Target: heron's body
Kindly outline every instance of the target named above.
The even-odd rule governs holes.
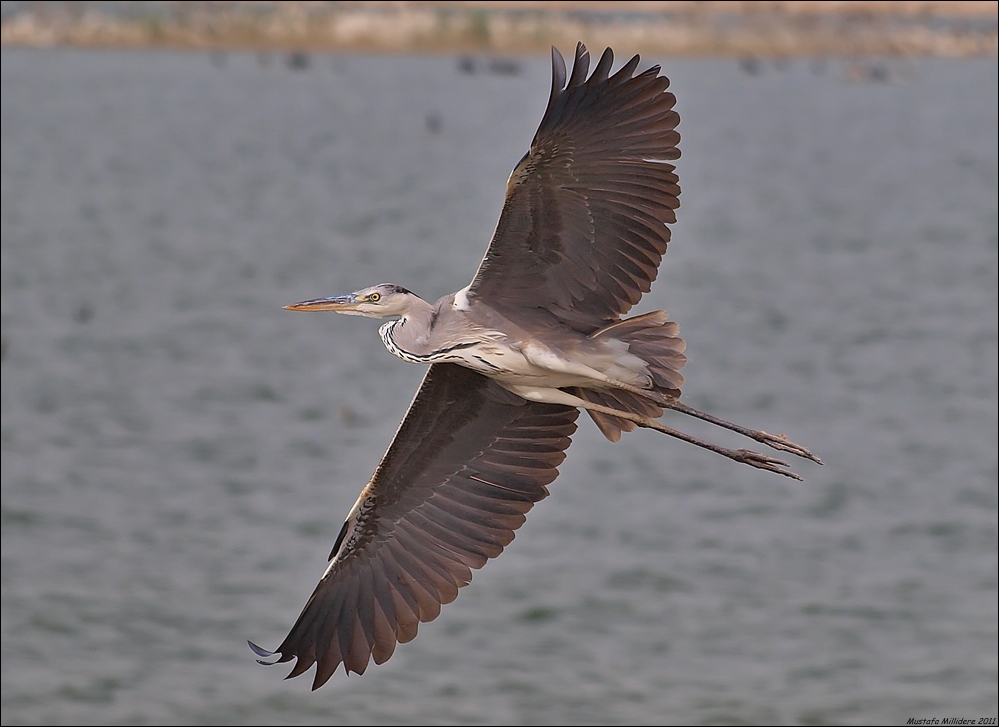
[[[290,633],[274,653],[250,645],[258,655],[298,660],[289,677],[318,664],[313,688],[323,685],[342,663],[346,671],[363,672],[371,658],[382,664],[397,645],[415,637],[419,623],[432,620],[471,578],[471,571],[502,552],[534,503],[544,498],[570,443],[579,409],[585,409],[604,435],[613,442],[638,427],[657,430],[752,466],[797,478],[781,460],[744,449],[730,450],[687,435],[657,421],[667,408],[713,422],[776,449],[818,461],[807,449],[774,435],[726,422],[679,402],[685,346],[677,324],[660,311],[629,318],[623,317],[651,286],[668,243],[680,191],[672,161],[679,157],[675,100],[657,66],[637,74],[638,55],[611,76],[613,53],[607,49],[588,78],[589,56],[579,44],[570,76],[560,55],[553,49],[553,82],[548,107],[529,151],[510,174],[502,215],[484,258],[470,285],[431,304],[398,285],[381,284],[346,295],[309,300],[287,307],[294,310],[322,310],[389,319],[379,330],[387,350],[408,362],[431,365],[396,435],[341,528],[324,575]]]
[[[413,296],[409,310],[405,315],[382,326],[379,332],[389,352],[410,363],[450,362],[458,364],[491,378],[515,393],[530,389],[546,390],[574,387],[605,389],[632,387],[652,389],[653,382],[648,363],[629,351],[629,343],[613,336],[597,337],[583,335],[543,311],[528,312],[519,323],[484,305],[471,310],[463,310],[455,305],[455,294],[442,298],[432,305]],[[529,333],[543,325],[547,335],[543,341]],[[564,398],[553,396],[533,400],[564,403]]]

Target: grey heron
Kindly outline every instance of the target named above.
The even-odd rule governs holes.
[[[345,295],[309,300],[286,307],[389,319],[379,330],[387,350],[408,362],[431,365],[390,446],[349,513],[330,554],[329,565],[293,628],[274,653],[249,644],[265,664],[297,660],[288,677],[298,676],[316,664],[313,690],[324,684],[342,663],[345,672],[363,673],[372,657],[380,665],[392,655],[397,642],[407,642],[471,581],[471,572],[503,552],[532,506],[546,496],[574,432],[579,409],[585,409],[609,441],[639,427],[654,429],[752,466],[801,480],[780,459],[744,449],[730,450],[688,435],[656,421],[668,408],[738,432],[772,448],[820,462],[809,450],[786,439],[724,421],[679,402],[685,346],[676,323],[662,311],[622,318],[651,286],[668,243],[680,191],[673,161],[679,157],[675,99],[657,65],[637,74],[637,54],[612,76],[613,52],[607,48],[590,76],[588,51],[579,43],[569,77],[562,56],[552,48],[553,81],[548,106],[531,145],[508,179],[504,206],[491,243],[470,285],[431,304],[399,285],[380,284]]]

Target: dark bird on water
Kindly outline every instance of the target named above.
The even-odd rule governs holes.
[[[293,628],[274,653],[250,643],[255,654],[276,663],[296,660],[289,679],[317,666],[312,689],[322,686],[342,663],[346,672],[363,673],[372,657],[379,665],[391,656],[397,643],[413,640],[420,623],[432,621],[471,579],[472,571],[502,553],[534,504],[547,496],[575,429],[579,409],[584,409],[611,442],[637,427],[654,429],[748,465],[801,480],[780,459],[745,449],[728,450],[657,422],[668,408],[743,434],[769,447],[819,462],[811,452],[784,437],[729,423],[680,403],[685,346],[676,323],[661,311],[622,318],[651,287],[668,243],[680,191],[673,161],[679,158],[676,101],[657,65],[637,74],[637,54],[612,76],[613,52],[607,48],[589,77],[589,54],[580,43],[568,78],[562,56],[552,48],[553,82],[547,108],[530,148],[509,177],[502,214],[484,258],[468,286],[431,304],[399,285],[380,284],[343,295],[287,305],[290,310],[335,312],[389,319],[379,330],[386,349],[405,361],[431,365],[390,446],[349,513],[332,550],[329,565]]]

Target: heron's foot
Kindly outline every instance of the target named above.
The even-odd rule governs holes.
[[[788,469],[790,465],[784,461],[768,455],[742,448],[735,450],[729,449],[670,428],[654,420],[643,417],[635,417],[634,421],[643,427],[651,428],[721,455],[738,462],[760,469],[772,472],[798,480],[803,481],[802,477]]]
[[[774,457],[746,449],[732,450],[720,450],[714,450],[738,462],[746,464],[756,468],[765,470],[786,476],[803,482],[803,478],[788,469],[789,464]]]
[[[812,461],[822,465],[823,463],[819,458],[812,453],[807,448],[790,441],[786,435],[782,434],[770,434],[764,431],[754,431],[751,435],[753,439],[779,451],[784,451]]]
[[[823,464],[821,460],[813,454],[807,448],[790,441],[785,434],[773,435],[761,430],[756,430],[724,420],[689,406],[677,399],[659,396],[656,400],[661,406],[701,419],[743,435],[777,450],[786,452],[812,461],[818,464]]]
[[[788,469],[789,464],[771,456],[745,449],[732,450],[698,438],[674,429],[646,416],[632,412],[616,410],[593,402],[580,400],[579,406],[630,421],[635,422],[638,426],[655,430],[719,454],[735,461],[801,481],[804,479]],[[769,438],[764,442],[772,446],[770,440],[782,446],[780,448],[794,453],[805,452],[812,460],[819,461],[807,450],[787,441],[786,437],[775,437],[754,430],[753,434],[758,434]]]

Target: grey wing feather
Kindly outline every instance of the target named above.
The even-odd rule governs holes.
[[[553,84],[548,107],[529,151],[511,174],[503,210],[490,246],[466,294],[507,312],[526,307],[546,309],[577,330],[587,334],[620,318],[650,289],[671,234],[665,223],[674,223],[680,189],[674,166],[665,162],[679,158],[676,101],[657,65],[634,76],[640,58],[636,56],[612,76],[613,52],[607,48],[588,79],[589,55],[580,43],[568,81],[562,56],[553,48]]]
[[[420,622],[432,621],[471,579],[471,571],[502,552],[534,503],[546,497],[575,430],[576,408],[526,402],[476,372],[451,364],[432,365],[396,435],[361,498],[332,555],[332,562],[293,628],[275,652],[278,663],[297,659],[289,678],[317,664],[313,690],[324,684],[342,663],[347,672],[363,673],[372,655],[378,664],[390,658],[396,643],[413,639]],[[270,653],[251,645],[260,657]]]

